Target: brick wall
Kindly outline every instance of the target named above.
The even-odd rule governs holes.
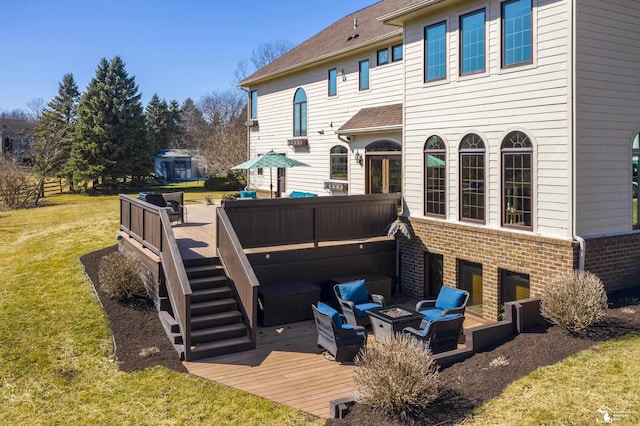
[[[640,285],[640,234],[629,234],[609,237],[586,239],[585,262],[585,269],[590,271],[599,276],[605,285],[606,291],[612,291]]]
[[[401,246],[401,278],[403,293],[415,297],[424,297],[424,252],[429,251],[443,256],[443,284],[457,288],[458,259],[482,264],[483,306],[483,316],[487,319],[494,320],[498,318],[500,306],[499,269],[530,275],[530,297],[539,297],[547,278],[560,272],[572,270],[578,266],[579,245],[575,242],[510,231],[484,228],[458,223],[445,222],[422,218],[409,218],[415,236],[411,241],[399,235]]]

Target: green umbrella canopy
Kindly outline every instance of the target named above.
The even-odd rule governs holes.
[[[279,168],[287,168],[301,166],[309,166],[309,165],[273,151],[269,151],[266,154],[260,155],[233,167],[234,170],[243,169],[272,168],[274,167]]]
[[[250,169],[269,168],[270,172],[270,195],[273,196],[272,168],[287,168],[301,166],[309,166],[309,165],[281,154],[275,152],[272,150],[264,154],[232,167],[233,170],[244,169]]]

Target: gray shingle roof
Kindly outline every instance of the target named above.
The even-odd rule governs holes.
[[[423,0],[383,0],[368,7],[344,17],[274,61],[260,69],[239,83],[242,86],[250,86],[255,84],[324,60],[337,57],[344,53],[355,50],[385,39],[393,38],[402,34],[402,28],[391,26],[378,21],[380,17]],[[354,19],[357,25],[354,30]]]

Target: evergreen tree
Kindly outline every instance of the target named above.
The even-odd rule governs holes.
[[[120,57],[116,56],[109,62],[104,58],[100,61],[95,76],[89,84],[85,93],[81,96],[78,111],[78,122],[75,130],[71,161],[76,179],[85,180],[109,177],[114,178],[130,176],[146,176],[152,169],[153,150],[147,139],[143,109],[134,77],[130,77],[125,69],[125,65]]]
[[[161,149],[166,149],[170,147],[169,136],[169,113],[168,106],[165,100],[159,98],[157,94],[154,94],[146,108],[145,113],[148,133],[150,142],[156,152]]]
[[[181,116],[181,125],[183,126],[182,141],[182,147],[192,149],[200,149],[208,132],[208,124],[205,120],[202,110],[198,107],[192,99],[188,98],[182,103],[180,118]]]
[[[34,131],[34,151],[35,169],[43,178],[55,176],[67,179],[72,189],[72,172],[69,168],[69,159],[71,151],[72,141],[71,134],[77,119],[77,108],[80,95],[73,76],[71,73],[64,75],[59,85],[58,95],[43,109],[39,122]]]
[[[182,111],[180,105],[175,99],[170,102],[168,109],[168,121],[169,141],[169,145],[173,148],[187,148],[184,143],[185,137],[185,130],[182,118]]]

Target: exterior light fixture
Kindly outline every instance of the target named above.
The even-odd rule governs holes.
[[[362,166],[363,159],[361,153],[360,155],[359,151],[356,151],[355,155],[354,153],[354,158],[357,163],[361,166]]]

